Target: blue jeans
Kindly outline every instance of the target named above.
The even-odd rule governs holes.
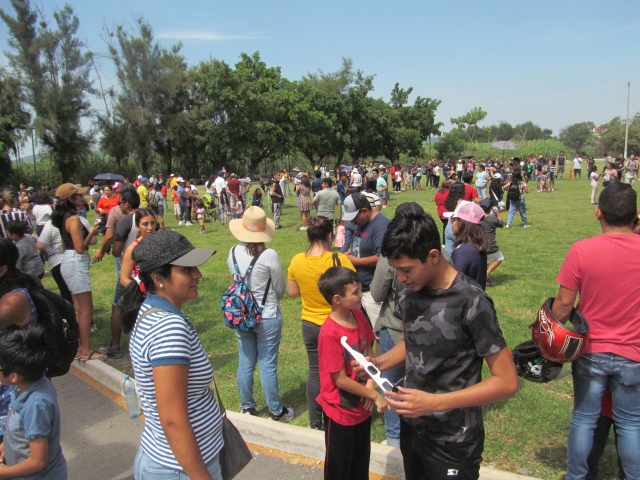
[[[389,446],[400,447],[400,417],[392,406],[390,411],[384,413],[385,429]],[[405,376],[405,366],[401,365],[392,369],[382,372],[382,377],[388,380],[394,385]],[[395,345],[387,329],[383,327],[380,332],[380,336],[379,340],[380,346],[380,354],[384,354],[393,348]]]
[[[278,357],[282,326],[282,315],[279,309],[277,316],[272,318],[265,318],[250,332],[235,331],[238,340],[239,350],[239,361],[237,377],[238,387],[241,399],[241,408],[246,409],[257,407],[253,394],[254,375],[256,363],[260,366],[260,378],[265,401],[271,413],[278,415],[283,411],[283,403],[279,393],[278,369]]]
[[[173,470],[159,464],[154,461],[140,448],[137,453],[134,463],[134,476],[135,480],[167,480],[171,479],[180,480],[189,480],[189,477],[183,471]],[[222,476],[218,453],[213,460],[206,467],[214,480],[222,480]]]
[[[509,209],[507,225],[511,225],[514,217],[517,210],[519,210],[522,221],[524,225],[527,225],[526,202],[523,200],[517,201],[511,200]]]
[[[486,187],[482,187],[476,186],[477,194],[478,192],[478,197],[481,199],[487,196],[487,191]]]
[[[597,354],[585,354],[573,362],[574,408],[568,439],[567,465],[568,469],[566,480],[584,479],[588,472],[587,460],[592,448],[594,431],[600,414],[602,397],[608,383],[612,393],[613,403],[613,420],[617,427],[618,439],[618,452],[627,480],[640,480],[640,399],[640,363],[611,353],[599,353]]]

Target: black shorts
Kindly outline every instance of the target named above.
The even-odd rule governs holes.
[[[411,426],[403,420],[401,420],[400,448],[402,453],[406,480],[478,480],[484,445],[484,432],[470,440],[461,443],[451,442],[444,442],[427,439],[417,434]]]

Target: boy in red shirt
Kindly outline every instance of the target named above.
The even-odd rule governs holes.
[[[352,370],[350,353],[341,345],[341,338],[346,335],[348,344],[354,349],[366,356],[371,356],[375,336],[361,309],[362,289],[358,276],[355,272],[343,267],[330,267],[319,279],[318,286],[321,294],[332,306],[332,311],[321,328],[318,341],[320,384],[320,393],[317,400],[323,409],[326,453],[324,471],[324,477],[334,480],[365,480],[369,477],[371,411],[374,403],[380,413],[389,407],[383,396],[375,390],[375,384],[372,378],[363,383]]]

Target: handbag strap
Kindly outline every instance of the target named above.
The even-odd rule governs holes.
[[[341,262],[339,258],[339,254],[336,252],[332,254],[333,267],[334,266],[341,266]]]
[[[137,320],[132,333],[131,338],[131,339],[135,340],[135,338],[137,331],[138,327],[142,320],[144,318],[150,314],[158,312],[163,310],[163,309],[155,307],[150,307],[152,308],[147,309]]]
[[[217,385],[216,381],[215,380],[215,375],[213,378],[214,387],[218,403],[218,407],[223,417],[226,417],[226,410],[222,402]]]

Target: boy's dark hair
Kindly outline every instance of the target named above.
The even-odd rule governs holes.
[[[11,220],[5,224],[5,228],[9,233],[17,235],[19,237],[24,237],[27,228],[25,223],[21,221],[17,220]]]
[[[140,199],[139,194],[135,191],[126,189],[123,193],[121,188],[120,201],[129,203],[130,207],[135,210],[140,206]]]
[[[38,205],[47,205],[51,203],[51,200],[47,192],[43,190],[39,190],[36,194],[35,199],[35,203]]]
[[[372,171],[372,173],[379,173],[379,169],[377,168],[373,168]]]
[[[598,206],[607,225],[614,226],[627,226],[633,222],[637,216],[637,194],[630,184],[624,184],[617,181],[613,181],[601,192],[598,202]]]
[[[462,176],[462,181],[467,184],[470,184],[473,178],[473,174],[474,173],[466,171],[468,172],[464,172]]]
[[[49,351],[51,347],[50,343],[46,339],[45,331],[40,326],[36,326],[25,330],[8,330],[0,339],[0,367],[2,372],[5,376],[14,373],[21,375],[27,382],[34,382],[43,377],[50,359]]]
[[[317,170],[314,172],[315,178],[321,178],[322,172],[320,170]]]
[[[406,210],[397,213],[388,226],[381,247],[381,254],[387,258],[398,259],[403,256],[414,259],[419,259],[422,263],[426,262],[429,252],[434,249],[440,250],[441,246],[441,238],[436,225],[432,217],[427,213],[421,213],[415,210]]]
[[[377,191],[377,183],[376,179],[371,179],[366,181],[366,189],[367,191],[371,191],[372,193],[376,193]]]
[[[322,183],[325,184],[330,188],[333,186],[333,180],[331,178],[327,177],[322,180]]]
[[[359,277],[356,272],[347,268],[339,266],[335,266],[329,268],[320,278],[318,282],[318,286],[321,294],[330,305],[332,304],[332,300],[335,295],[344,296],[346,292],[346,287],[351,284],[360,283]]]

